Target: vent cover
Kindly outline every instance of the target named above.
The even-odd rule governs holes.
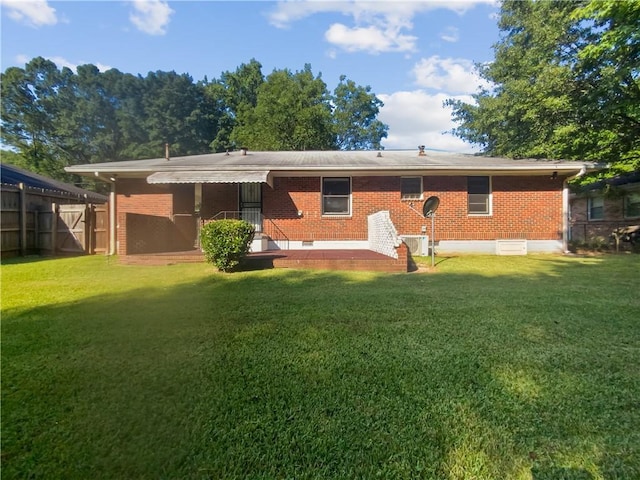
[[[428,256],[429,251],[429,247],[428,236],[422,235],[400,235],[400,238],[405,242],[412,256]]]
[[[527,255],[527,240],[496,240],[496,255]]]

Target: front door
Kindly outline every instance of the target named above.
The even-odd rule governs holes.
[[[257,233],[262,231],[262,223],[261,216],[262,208],[261,183],[244,183],[240,185],[240,202],[239,209],[241,214],[241,218],[254,226]]]

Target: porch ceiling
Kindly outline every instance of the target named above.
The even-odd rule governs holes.
[[[269,170],[257,171],[201,171],[195,170],[193,171],[169,171],[153,173],[147,177],[147,183],[152,184],[185,183],[269,183]]]

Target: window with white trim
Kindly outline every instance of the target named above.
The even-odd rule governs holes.
[[[422,180],[424,179],[421,176],[417,177],[401,177],[401,200],[421,200],[423,193],[423,185]]]
[[[489,176],[469,176],[467,179],[468,203],[468,215],[491,215],[491,182]]]
[[[640,193],[634,193],[627,193],[624,198],[624,218],[633,218],[640,217]]]
[[[604,219],[604,198],[600,196],[598,197],[588,197],[588,220],[600,220]]]
[[[322,215],[351,215],[351,177],[327,177],[322,179]]]

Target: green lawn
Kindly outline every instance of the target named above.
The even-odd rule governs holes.
[[[101,257],[3,262],[2,272],[2,478],[60,479],[372,479],[640,479],[640,256],[632,255],[575,258],[550,256],[439,258],[436,273],[390,274],[277,270],[221,274],[205,264],[158,267],[123,266]]]

